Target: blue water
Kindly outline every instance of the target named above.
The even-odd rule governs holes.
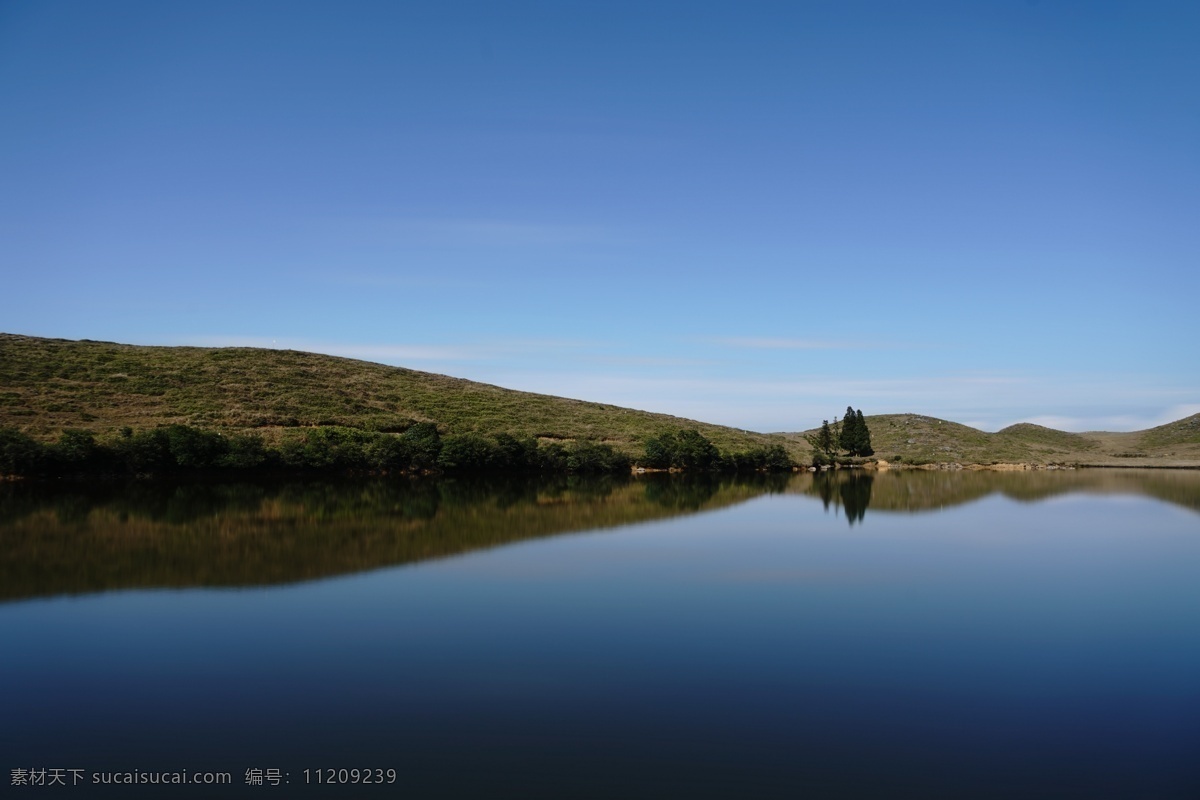
[[[711,512],[519,543],[460,556],[317,581],[265,588],[128,591],[19,601],[0,605],[0,683],[4,688],[0,768],[21,768],[223,770],[234,775],[228,796],[279,795],[454,797],[1200,797],[1200,514],[1146,497],[1068,494],[1029,504],[998,496],[923,514],[870,512],[854,525],[808,496],[770,495]],[[304,769],[325,768],[396,769],[397,783],[387,786],[304,786]],[[123,787],[112,796],[214,796],[214,789],[194,787]],[[287,790],[243,785],[248,768],[278,768],[289,782]],[[102,788],[80,785],[70,796],[101,796]]]

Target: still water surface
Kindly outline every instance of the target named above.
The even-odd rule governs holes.
[[[525,482],[362,482],[287,484],[0,488],[0,751],[6,789],[14,769],[105,771],[225,771],[234,783],[222,792],[195,786],[110,787],[112,796],[233,796],[586,797],[1200,797],[1200,472],[1094,470],[1053,473],[917,473],[810,475],[740,482],[667,479]],[[349,787],[314,784],[318,768],[395,770],[395,784]],[[250,770],[278,769],[288,788],[245,785]],[[105,788],[82,784],[63,795],[102,796]]]

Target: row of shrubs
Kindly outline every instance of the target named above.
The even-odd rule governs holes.
[[[220,470],[382,471],[415,473],[536,472],[597,473],[630,470],[629,458],[607,445],[584,442],[539,447],[533,438],[521,440],[503,433],[489,438],[474,434],[441,436],[432,423],[416,423],[399,435],[330,427],[309,429],[286,437],[277,447],[270,447],[254,434],[225,435],[184,425],[173,425],[137,432],[125,428],[117,438],[99,442],[89,431],[65,430],[56,443],[41,443],[18,431],[0,428],[0,474],[35,476],[87,474],[172,474]]]
[[[99,442],[90,431],[64,430],[56,443],[42,443],[17,430],[0,428],[0,474],[35,476],[87,474],[174,474],[207,471],[290,470],[351,472],[458,473],[612,473],[630,470],[630,457],[606,444],[580,441],[565,445],[557,443],[541,445],[533,438],[520,439],[503,433],[488,437],[474,433],[442,436],[432,423],[414,423],[399,435],[337,427],[322,427],[288,433],[278,446],[268,446],[257,434],[226,435],[185,425],[173,425],[137,432],[125,427],[115,438]],[[794,464],[780,445],[725,455],[695,429],[666,433],[648,440],[639,465],[659,469],[675,468],[695,472],[745,472],[790,470]]]
[[[735,453],[721,453],[713,443],[693,428],[674,432],[669,431],[646,440],[644,456],[638,462],[647,468],[667,469],[672,468],[695,472],[703,471],[720,472],[790,471],[795,465],[785,449],[779,445],[755,448]]]

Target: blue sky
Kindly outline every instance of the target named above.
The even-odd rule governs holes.
[[[1023,419],[1073,430],[1141,428],[1200,411],[1196,313],[1200,269],[1200,5],[1190,2],[403,3],[3,2],[0,14],[0,331],[148,344],[244,344],[314,350],[766,431],[806,429],[854,404],[866,413],[918,412],[994,430]]]

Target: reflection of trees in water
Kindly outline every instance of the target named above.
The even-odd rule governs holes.
[[[1138,493],[1200,510],[1200,472],[1110,470],[1028,473],[871,472],[844,470],[814,474],[731,477],[714,475],[585,476],[474,480],[396,479],[253,483],[173,482],[0,482],[0,599],[142,587],[259,585],[293,582],[455,555],[508,543],[576,531],[601,529],[731,505],[765,493],[789,491],[818,497],[825,506],[845,511],[849,523],[863,522],[866,510],[916,512],[961,504],[999,491],[1011,497],[1032,499],[1076,491]]]
[[[739,487],[750,489],[758,493],[783,493],[792,475],[784,473],[754,473],[746,475],[731,476],[708,472],[699,472],[670,475],[655,472],[638,478],[645,486],[645,495],[648,500],[664,507],[681,510],[699,510],[724,488]]]
[[[873,475],[854,472],[850,474],[847,480],[843,481],[839,487],[839,492],[848,522],[852,525],[857,521],[861,521],[864,517],[871,498]]]
[[[628,476],[559,476],[440,480],[394,479],[224,484],[199,482],[0,483],[0,598],[9,599],[63,593],[141,587],[257,585],[297,581],[453,555],[518,541],[575,531],[600,529],[732,504],[783,486],[781,482],[667,478],[644,485]]]
[[[857,470],[838,470],[813,473],[811,491],[820,497],[824,508],[828,511],[832,505],[836,511],[839,507],[843,509],[847,520],[850,525],[863,520],[867,508],[870,504],[874,475]]]
[[[217,514],[256,509],[270,491],[270,484],[142,482],[102,481],[95,482],[68,481],[64,482],[24,482],[0,483],[0,524],[10,523],[47,508],[53,509],[59,521],[64,525],[83,524],[92,510],[98,507],[110,508],[117,514],[179,524]]]
[[[711,473],[685,474],[675,476],[660,474],[649,475],[644,479],[645,487],[645,497],[653,503],[670,509],[691,510],[698,509],[713,497],[720,485],[719,477]]]
[[[791,490],[820,498],[826,509],[835,506],[855,507],[855,519],[862,520],[861,510],[868,502],[874,512],[882,511],[919,513],[969,503],[997,493],[1020,502],[1034,502],[1071,493],[1128,494],[1150,497],[1200,512],[1200,471],[1175,469],[1133,469],[1040,470],[1036,471],[902,470],[876,473],[856,470],[827,471],[796,476]],[[857,484],[864,479],[868,481],[869,491]]]

